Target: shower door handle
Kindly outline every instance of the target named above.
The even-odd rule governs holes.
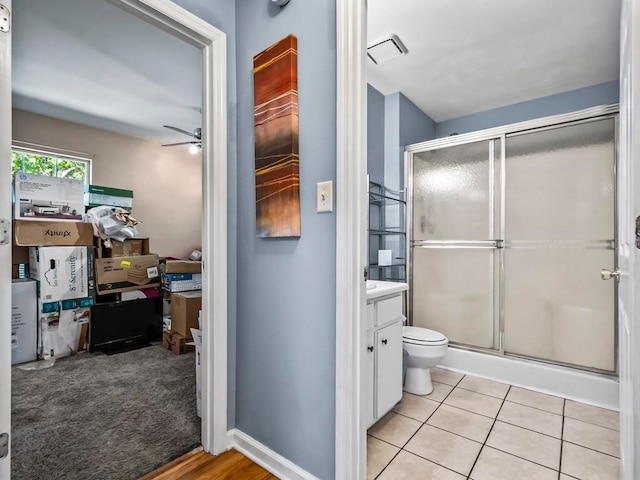
[[[619,279],[620,275],[620,270],[618,269],[614,270],[613,272],[609,270],[605,269],[601,269],[601,279],[604,280],[609,280],[613,278],[617,280]]]

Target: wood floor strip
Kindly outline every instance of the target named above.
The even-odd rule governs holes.
[[[231,450],[215,457],[203,451],[201,447],[146,475],[138,480],[260,480],[277,480],[279,479],[235,450]]]
[[[191,451],[179,457],[167,464],[143,476],[138,480],[150,480],[162,478],[161,475],[168,471],[175,466],[184,463],[188,462],[191,458],[197,455],[198,453],[203,452],[203,447],[199,446]]]

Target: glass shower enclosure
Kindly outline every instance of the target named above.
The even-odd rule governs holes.
[[[443,332],[452,345],[499,355],[512,355],[601,372],[616,373],[616,281],[603,281],[601,269],[615,271],[616,108],[602,107],[578,113],[432,141],[406,147],[408,208],[409,295],[408,310],[410,324]]]

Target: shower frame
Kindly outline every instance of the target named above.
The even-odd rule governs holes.
[[[614,155],[613,168],[614,190],[614,232],[613,243],[614,269],[618,269],[618,175],[619,104],[594,107],[570,113],[544,117],[532,120],[427,141],[406,146],[404,150],[404,167],[407,233],[406,237],[407,279],[409,286],[407,293],[407,314],[408,324],[413,324],[412,300],[413,292],[413,195],[414,178],[413,171],[413,156],[418,153],[484,141],[490,141],[490,180],[491,228],[497,241],[421,241],[421,247],[450,248],[496,248],[498,257],[498,272],[493,274],[493,308],[494,342],[497,338],[498,348],[489,348],[453,342],[449,342],[452,347],[475,352],[503,357],[511,357],[617,377],[619,372],[618,343],[618,281],[614,279],[614,371],[604,370],[509,352],[505,352],[505,284],[503,280],[505,272],[505,256],[504,243],[505,239],[506,141],[507,136],[514,136],[609,118],[614,120]],[[499,235],[495,235],[495,162],[500,162],[500,204]],[[495,158],[495,140],[499,140],[500,146],[499,158]],[[464,247],[457,246],[464,242]]]

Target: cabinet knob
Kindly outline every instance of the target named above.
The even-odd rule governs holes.
[[[386,345],[388,342],[388,340],[386,339],[382,339],[382,343]]]
[[[373,346],[368,346],[367,348],[369,352],[373,352],[374,348]]]

